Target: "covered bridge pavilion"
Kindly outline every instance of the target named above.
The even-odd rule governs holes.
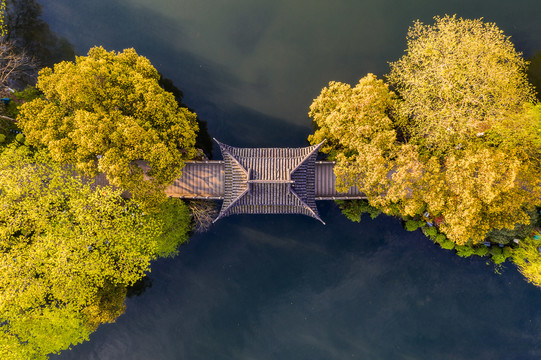
[[[335,188],[336,178],[333,171],[334,162],[316,161],[319,148],[322,144],[298,148],[239,148],[227,145],[215,140],[219,144],[223,159],[222,161],[199,161],[187,162],[181,177],[166,189],[166,195],[175,197],[197,199],[214,199],[223,200],[222,206],[216,220],[234,214],[303,214],[323,222],[318,213],[315,200],[356,199],[365,199],[364,195],[355,187],[350,188],[347,193],[338,193]]]

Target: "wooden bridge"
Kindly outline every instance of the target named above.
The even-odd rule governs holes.
[[[237,214],[300,214],[310,216],[324,223],[320,217],[315,200],[367,199],[356,187],[352,187],[345,193],[336,192],[336,177],[334,173],[335,162],[316,161],[318,151],[323,143],[302,148],[237,148],[216,141],[219,145],[224,161],[194,161],[186,162],[181,176],[165,189],[166,196],[189,199],[210,199],[222,200],[222,207],[215,221],[226,216]],[[103,175],[96,178],[96,185],[106,184],[107,180]],[[142,161],[136,161],[146,174],[150,167]]]
[[[188,161],[182,171],[182,176],[178,179],[166,189],[166,195],[173,197],[196,199],[215,199],[220,200],[224,199],[225,189],[225,172],[224,161]],[[347,193],[340,193],[335,190],[336,177],[333,171],[335,163],[326,161],[317,161],[315,164],[315,200],[361,199],[367,198],[355,187],[351,187]]]

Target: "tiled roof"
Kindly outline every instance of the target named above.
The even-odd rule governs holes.
[[[319,147],[323,144],[300,148],[237,148],[221,143],[215,139],[220,147],[224,161],[225,173],[224,199],[221,210],[215,221],[223,217],[235,214],[302,214],[313,217],[323,222],[319,216],[315,202],[315,163]]]

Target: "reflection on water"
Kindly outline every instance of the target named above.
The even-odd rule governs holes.
[[[56,63],[65,60],[74,60],[75,53],[71,45],[65,38],[59,37],[51,31],[48,24],[41,18],[42,14],[42,10],[40,4],[34,0],[10,0],[6,20],[8,31],[5,40],[10,41],[32,54],[38,63],[42,66],[51,66]]]
[[[470,17],[483,17],[488,21],[495,21],[529,57],[533,50],[541,48],[539,14],[541,10],[541,3],[535,0],[491,1],[448,0],[444,1],[421,0],[399,1],[387,0],[295,1],[275,0],[271,1],[151,0],[54,0],[44,4],[48,21],[63,34],[70,34],[70,40],[76,44],[79,51],[85,53],[89,47],[97,43],[116,49],[134,46],[143,54],[149,56],[154,64],[186,92],[186,101],[201,112],[200,101],[211,101],[220,107],[225,104],[236,104],[276,118],[307,127],[306,115],[309,104],[323,86],[332,80],[354,83],[368,72],[382,75],[388,71],[387,62],[396,60],[404,51],[406,30],[415,18],[429,22],[433,16],[447,13]],[[217,128],[211,124],[211,132]]]
[[[91,341],[62,354],[61,359],[288,359],[487,359],[504,358],[534,359],[540,357],[541,312],[538,308],[541,292],[526,283],[512,267],[498,275],[482,261],[459,258],[423,239],[419,232],[406,234],[398,221],[384,217],[371,221],[366,218],[361,226],[348,222],[328,203],[320,202],[321,213],[331,227],[301,216],[238,216],[219,223],[207,234],[195,236],[177,259],[156,262],[152,272],[153,286],[141,297],[128,300],[126,314],[119,318],[116,324],[103,327],[91,337]]]
[[[101,327],[87,342],[59,355],[61,359],[342,359],[538,359],[541,355],[541,291],[526,283],[513,267],[504,268],[500,276],[480,259],[462,259],[430,243],[419,233],[405,233],[397,220],[384,217],[355,224],[347,221],[331,203],[319,202],[320,212],[328,226],[301,216],[234,216],[216,223],[208,233],[195,235],[177,258],[157,261],[151,270],[152,287],[127,301],[127,312],[114,324]],[[530,0],[498,0],[400,1],[382,0],[300,1],[120,0],[48,0],[43,2],[45,19],[60,36],[65,36],[81,54],[97,43],[111,49],[134,47],[185,92],[185,102],[207,121],[211,135],[237,146],[302,146],[312,127],[306,116],[310,102],[330,79],[354,83],[368,71],[381,75],[387,71],[387,61],[396,60],[404,50],[406,30],[414,18],[428,21],[435,15],[449,13],[495,21],[528,57],[541,47],[541,2]]]

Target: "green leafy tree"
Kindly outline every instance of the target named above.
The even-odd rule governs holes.
[[[157,245],[156,254],[161,257],[172,257],[178,254],[179,245],[188,241],[189,234],[192,229],[191,222],[191,212],[189,207],[183,200],[176,198],[169,198],[159,205],[159,210],[148,215],[159,225],[160,235],[155,238]]]
[[[533,238],[528,237],[520,242],[519,246],[513,250],[512,259],[518,269],[527,280],[529,282],[537,286],[541,287],[541,256],[540,252],[541,244],[541,240],[537,240]]]
[[[129,190],[135,197],[148,198],[159,195],[165,186],[179,176],[185,160],[196,156],[195,143],[197,127],[195,114],[183,107],[179,107],[172,94],[163,90],[158,83],[159,75],[147,58],[138,55],[132,48],[119,53],[108,52],[100,46],[90,49],[88,56],[77,57],[75,62],[61,62],[52,68],[45,68],[40,71],[37,86],[44,94],[44,98],[36,99],[23,105],[18,118],[20,126],[31,144],[47,148],[55,162],[74,164],[77,170],[92,176],[99,172],[105,172],[111,185]],[[149,174],[151,181],[143,181],[143,171],[135,164],[134,160],[144,160],[151,168]]]
[[[381,214],[381,210],[378,209],[370,205],[367,200],[362,199],[360,200],[337,200],[336,203],[338,204],[341,211],[348,219],[354,222],[360,222],[361,220],[362,214],[366,213],[373,219],[374,219]]]
[[[68,169],[44,160],[41,153],[30,159],[26,146],[10,146],[0,156],[0,252],[0,358],[5,359],[45,359],[47,354],[58,352],[82,341],[102,322],[111,322],[123,312],[126,287],[143,277],[158,252],[166,252],[158,240],[164,229],[164,223],[144,214],[134,201],[125,201],[120,196],[120,191],[105,187],[96,188]]]

